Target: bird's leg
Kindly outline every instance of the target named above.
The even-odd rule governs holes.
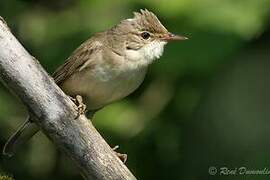
[[[86,110],[86,106],[83,102],[83,100],[82,96],[78,95],[76,95],[76,100],[78,104],[78,109],[79,115],[85,114]]]
[[[83,100],[82,96],[78,95],[76,95],[75,98],[69,96],[72,101],[76,104],[77,108],[78,114],[76,118],[77,118],[81,115],[85,114],[86,112],[86,106],[83,102]]]
[[[116,152],[116,151],[119,147],[117,144],[116,146],[111,149],[114,151],[114,152],[123,163],[125,163],[127,160],[127,154],[124,154]]]
[[[93,111],[91,111],[87,112],[86,110],[86,106],[83,102],[83,100],[82,96],[78,95],[76,95],[75,98],[74,98],[70,96],[69,96],[72,101],[77,105],[78,112],[78,116],[75,118],[77,118],[81,115],[87,113],[87,117],[88,115],[90,119],[92,119],[94,115],[97,110]],[[116,146],[111,149],[114,151],[114,152],[123,163],[125,163],[127,160],[127,154],[123,154],[115,151],[120,147],[117,144]]]

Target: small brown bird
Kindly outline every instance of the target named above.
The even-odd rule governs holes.
[[[106,105],[121,99],[125,97],[137,89],[142,82],[149,66],[154,60],[160,58],[163,52],[164,45],[169,41],[174,40],[184,40],[188,38],[176,35],[171,33],[164,27],[153,13],[147,10],[141,10],[139,13],[135,12],[133,18],[124,20],[117,25],[106,31],[96,34],[77,48],[62,66],[59,67],[53,75],[54,80],[67,95],[74,97],[78,95],[82,96],[87,106],[88,110],[94,112]],[[4,147],[3,154],[10,156],[14,154],[18,147],[32,137],[35,133],[39,131],[38,127],[32,122],[30,117],[10,138]]]

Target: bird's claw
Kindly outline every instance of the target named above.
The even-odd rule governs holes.
[[[127,154],[124,154],[116,152],[116,151],[119,147],[117,144],[116,146],[112,148],[112,149],[119,159],[124,163],[127,161]]]
[[[82,96],[78,95],[76,95],[75,98],[71,97],[69,98],[76,104],[78,113],[76,117],[76,119],[80,116],[85,114],[86,112],[86,106],[83,102],[83,100]]]

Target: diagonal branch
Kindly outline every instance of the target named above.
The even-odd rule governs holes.
[[[136,179],[128,169],[119,159],[91,123],[85,116],[81,116],[77,119],[75,118],[77,114],[75,106],[54,82],[52,78],[45,71],[36,59],[29,54],[11,33],[4,20],[0,16],[0,76],[5,83],[23,102],[27,106],[29,110],[36,118],[35,122],[50,139],[77,164],[82,175],[85,179],[110,180],[131,180]]]

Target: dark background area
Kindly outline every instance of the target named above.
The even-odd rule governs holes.
[[[93,122],[99,131],[111,146],[120,145],[119,151],[128,153],[127,165],[137,178],[146,180],[167,179],[185,179],[189,180],[210,179],[269,179],[269,175],[238,175],[220,175],[220,168],[226,167],[232,170],[236,168],[244,167],[249,170],[262,170],[266,168],[270,169],[270,115],[270,84],[269,80],[270,72],[270,0],[168,0],[108,1],[86,0],[0,0],[0,15],[4,18],[15,35],[29,52],[38,59],[46,70],[51,73],[67,58],[76,47],[96,32],[110,28],[121,20],[133,17],[132,12],[144,8],[153,11],[170,31],[188,36],[189,41],[168,44],[162,58],[153,64],[142,86],[128,98],[108,106],[98,112]],[[82,179],[77,169],[68,158],[57,150],[54,145],[40,132],[11,159],[0,156],[0,175],[11,175],[17,180]],[[27,112],[22,103],[0,83],[0,146],[1,150],[8,138],[27,117]],[[209,167],[217,168],[217,175],[209,175]]]

